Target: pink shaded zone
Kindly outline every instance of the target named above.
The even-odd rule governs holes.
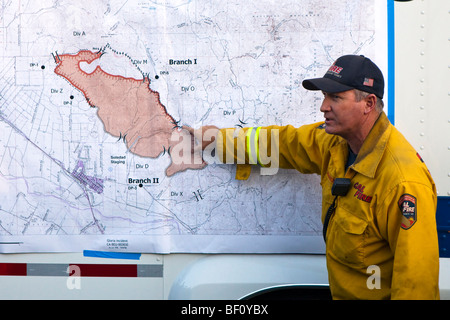
[[[156,158],[163,152],[171,150],[179,142],[170,140],[173,131],[177,130],[175,121],[160,102],[159,93],[150,89],[150,81],[146,78],[139,80],[110,74],[102,70],[99,65],[92,73],[85,73],[80,66],[81,62],[91,63],[102,56],[101,52],[95,53],[87,50],[83,50],[74,55],[66,54],[58,55],[55,73],[63,77],[84,94],[89,105],[98,109],[98,116],[104,125],[105,131],[114,136],[118,137],[122,136],[131,152],[142,157]],[[166,175],[170,176],[178,172],[188,169],[202,169],[207,163],[196,164],[192,163],[174,164],[172,160],[171,164],[166,170]],[[188,134],[184,129],[179,134],[184,135]]]

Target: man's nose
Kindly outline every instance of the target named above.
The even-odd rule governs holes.
[[[325,97],[322,102],[320,109],[321,112],[326,112],[331,110],[331,108],[330,103],[326,97]]]

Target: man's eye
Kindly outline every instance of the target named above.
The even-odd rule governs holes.
[[[340,96],[336,94],[326,93],[327,92],[322,92],[324,96],[324,97],[328,97],[334,100],[336,100],[340,99]]]

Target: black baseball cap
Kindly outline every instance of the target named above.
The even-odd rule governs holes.
[[[328,93],[335,93],[355,89],[375,94],[378,98],[382,99],[384,94],[384,79],[381,70],[368,58],[361,55],[344,55],[335,61],[322,78],[308,79],[303,81],[302,84],[305,89],[312,90],[321,90]]]

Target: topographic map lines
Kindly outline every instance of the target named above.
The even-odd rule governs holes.
[[[384,42],[385,33],[376,22],[384,13],[383,1],[365,0],[325,1],[321,0],[243,2],[236,0],[214,1],[198,0],[140,1],[28,1],[10,0],[0,8],[0,252],[47,251],[76,251],[90,249],[150,252],[236,252],[254,250],[265,252],[302,252],[304,245],[321,240],[320,210],[321,204],[319,178],[281,169],[277,175],[260,175],[259,167],[255,167],[248,181],[235,181],[235,166],[203,162],[200,157],[188,155],[178,142],[190,138],[181,126],[199,127],[204,124],[226,127],[262,126],[272,124],[297,126],[322,120],[319,95],[304,90],[301,85],[303,78],[321,76],[334,59],[345,53],[362,54],[376,58],[385,56],[378,41]]]

